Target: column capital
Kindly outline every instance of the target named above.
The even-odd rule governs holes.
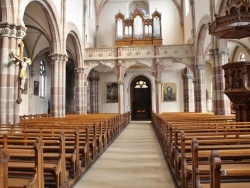
[[[16,37],[20,39],[22,39],[26,36],[26,32],[27,28],[23,26],[16,26]]]
[[[160,79],[155,79],[155,83],[157,84],[161,84],[162,82],[162,80]]]
[[[229,56],[229,48],[221,48],[223,47],[219,48],[211,49],[209,50],[210,54],[210,57],[213,58],[225,56]]]
[[[206,65],[204,64],[200,64],[196,65],[196,68],[199,70],[205,70],[206,69]]]
[[[2,37],[9,37],[9,36],[11,32],[10,28],[8,25],[7,27],[1,28],[0,27],[0,32]]]
[[[51,59],[51,63],[61,63],[59,62],[64,63],[68,60],[68,55],[66,54],[51,53],[49,56]]]
[[[124,84],[124,80],[119,79],[118,82],[117,80],[118,85]]]
[[[84,68],[75,68],[74,70],[75,74],[79,74],[84,73]]]

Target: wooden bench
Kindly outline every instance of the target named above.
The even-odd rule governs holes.
[[[210,183],[209,188],[232,187],[243,188],[250,187],[250,178],[249,180],[250,172],[250,164],[248,163],[245,164],[240,166],[238,163],[232,164],[231,163],[229,168],[228,168],[223,165],[223,161],[220,156],[222,154],[217,152],[217,151],[212,150],[210,156]],[[238,153],[234,151],[226,151],[227,155],[230,156],[233,154],[233,157],[238,156],[242,158],[245,153],[246,152],[241,153],[243,152]],[[199,177],[196,177],[197,181],[195,183],[198,187],[198,185],[202,185],[199,181]],[[231,180],[227,183],[225,183],[227,182],[222,180],[227,178]],[[233,182],[232,179],[239,180],[243,179],[243,181],[239,181]],[[204,185],[201,187],[209,187]],[[198,169],[196,173],[199,173]]]
[[[176,116],[172,119],[164,119],[162,115],[152,114],[152,120],[153,126],[169,165],[172,173],[178,186],[188,187],[188,186],[192,185],[192,174],[196,174],[192,167],[193,162],[192,159],[194,158],[192,154],[192,139],[196,138],[199,140],[201,152],[206,152],[206,162],[208,162],[208,154],[211,150],[215,148],[219,150],[243,150],[243,153],[250,145],[250,123],[248,122],[246,123],[236,122],[232,120],[232,116],[226,117],[212,117],[210,121],[201,119],[207,116],[201,115],[201,117],[196,116],[190,117],[184,117],[182,122],[182,116]],[[198,161],[204,162],[204,153],[199,155]],[[195,121],[193,117],[197,118]],[[181,136],[183,133],[185,136]],[[226,157],[230,157],[230,155]]]
[[[3,187],[33,187],[42,188],[44,187],[43,162],[43,152],[42,145],[40,139],[37,139],[34,145],[33,144],[33,149],[20,150],[20,149],[13,150],[9,149],[5,149],[1,148],[0,151],[0,160],[1,166],[3,170],[0,171],[0,181],[3,182]],[[29,156],[29,160],[28,161],[22,161],[18,160],[12,161],[11,158],[12,155],[25,155]],[[28,170],[29,173],[27,173],[23,170]],[[31,162],[30,159],[31,159],[33,160]]]
[[[68,176],[68,172],[66,171],[65,152],[65,136],[63,133],[56,139],[44,139],[40,142],[42,142],[43,156],[43,164],[44,174],[48,177],[49,181],[45,181],[48,185],[51,180],[54,185],[55,183],[55,187],[61,187],[67,184]],[[10,156],[11,162],[16,161],[18,161],[21,165],[16,167],[17,166],[12,166],[13,170],[15,168],[21,168],[25,169],[25,166],[22,165],[23,161],[24,162],[29,161],[32,159],[32,155],[28,155],[27,153],[22,154],[22,151],[24,151],[28,150],[32,148],[32,145],[28,144],[34,142],[34,140],[25,140],[18,138],[20,137],[14,138],[12,135],[12,139],[8,138],[4,140],[8,144],[4,143],[4,148],[7,152],[11,151]],[[31,168],[33,164],[31,164],[27,167]],[[9,162],[9,165],[13,164]]]

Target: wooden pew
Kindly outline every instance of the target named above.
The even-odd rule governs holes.
[[[65,152],[65,136],[62,132],[61,134],[58,138],[51,140],[53,139],[43,139],[42,143],[43,147],[43,166],[44,172],[48,179],[52,180],[55,185],[55,187],[62,187],[66,185],[67,184],[68,176],[68,172],[66,171]],[[8,151],[12,151],[10,156],[12,160],[17,159],[21,164],[21,162],[26,161],[30,158],[32,159],[32,155],[28,155],[27,153],[22,154],[21,152],[24,151],[31,149],[33,147],[28,143],[31,143],[35,140],[25,140],[18,138],[20,137],[15,138],[13,135],[12,138],[8,138],[3,141],[7,142],[4,144],[4,148],[8,153]],[[47,184],[50,182],[46,180]],[[21,167],[25,168],[25,165]]]
[[[216,151],[212,150],[210,156],[210,188],[222,188],[226,187],[230,188],[232,187],[243,188],[250,187],[250,178],[249,180],[250,172],[249,163],[244,165],[243,167],[238,165],[237,163],[233,164],[231,164],[231,167],[227,169],[227,168],[223,166],[222,161],[222,160],[219,155],[221,155]],[[237,180],[237,177],[240,181],[240,179],[244,178],[248,180],[246,182],[242,181],[236,182],[234,183],[232,180],[233,179]],[[225,179],[227,176],[231,181],[227,183],[224,180],[224,184],[222,179]],[[241,158],[243,154],[244,156],[244,153],[239,153],[238,154]],[[229,150],[228,155],[233,152],[232,151],[230,152]],[[236,157],[237,153],[234,153],[234,157],[235,155]],[[196,179],[199,180],[199,178]]]
[[[14,149],[2,149],[2,151],[4,150],[9,156],[10,157],[7,163],[9,164],[4,167],[8,166],[8,180],[4,179],[7,183],[8,187],[17,187],[15,188],[22,187],[32,187],[43,188],[44,186],[44,182],[43,161],[43,153],[42,144],[40,139],[37,139],[33,147],[33,149],[25,149],[27,150],[18,149],[12,150]],[[12,160],[11,157],[14,156],[22,156],[20,155],[24,155],[28,156],[29,160],[26,160],[28,161]],[[30,178],[29,176],[29,172],[26,178],[26,172],[24,171],[28,169],[30,171],[32,176]],[[33,159],[32,161],[31,163],[30,159]],[[6,170],[5,168],[5,174],[6,172],[7,168]]]
[[[180,147],[183,138],[180,137],[182,131],[187,135],[186,140],[187,144],[191,145],[192,138],[196,137],[200,140],[204,142],[202,148],[208,150],[205,152],[209,152],[214,148],[222,149],[224,146],[224,149],[238,149],[249,148],[250,139],[249,122],[245,123],[239,123],[234,121],[231,116],[227,117],[211,118],[212,120],[207,121],[203,121],[204,115],[201,119],[199,116],[195,122],[192,118],[184,118],[185,123],[179,120],[183,117],[178,116],[177,121],[170,120],[171,123],[167,120],[155,114],[151,116],[154,129],[167,159],[178,186],[184,185],[188,188],[189,183],[185,182],[187,179],[191,179],[192,173],[193,168],[189,168],[192,170],[186,170],[188,164],[185,160],[189,160],[189,165],[191,165],[190,160],[192,159],[192,155],[190,155],[191,150],[191,146],[184,147],[184,152],[182,151],[182,147]],[[212,143],[215,138],[221,142],[216,144]],[[225,145],[225,142],[229,142],[226,140],[231,140],[232,143]],[[182,161],[180,165],[180,159],[185,159],[183,163]],[[222,140],[225,140],[224,144]],[[231,139],[235,139],[234,141]],[[207,142],[205,146],[205,142]],[[208,138],[211,137],[212,139]]]
[[[65,132],[65,160],[67,165],[66,180],[67,178],[66,184],[71,187],[77,180],[92,164],[105,149],[110,145],[126,126],[130,120],[129,113],[125,113],[121,115],[117,114],[105,114],[77,115],[71,115],[65,118],[61,118],[37,117],[33,116],[28,119],[21,119],[20,124],[13,126],[6,126],[9,130],[4,129],[4,134],[8,134],[12,135],[17,134],[25,134],[25,130],[31,129],[36,130],[50,130],[50,135],[46,133],[41,133],[46,135],[40,136],[44,141],[44,159],[48,160],[49,157],[58,155],[60,154],[50,153],[47,144],[49,141],[49,137],[53,136],[52,137],[50,145],[55,141],[54,137],[56,137],[57,133],[52,136],[51,133],[60,130]],[[75,141],[73,141],[73,136],[68,136],[67,132],[68,130],[73,131],[76,127],[78,127],[79,133],[79,149],[74,150],[76,154],[72,155],[71,161],[69,160],[70,156],[67,157],[67,152],[69,148],[72,148],[72,146]],[[32,140],[31,137],[35,137],[36,133],[32,135],[31,134],[29,139],[22,139],[24,149],[29,149],[31,141],[26,140]],[[70,176],[70,181],[67,180],[68,172],[74,175]],[[58,171],[56,176],[60,178],[60,171]],[[72,162],[71,167],[69,172],[69,166],[70,162]],[[45,178],[48,174],[48,171],[45,171]],[[88,130],[88,137],[87,135],[86,127]],[[84,148],[84,142],[87,145]],[[57,183],[59,186],[61,181]],[[56,146],[51,145],[51,148]],[[27,141],[26,145],[23,143]],[[16,146],[21,147],[20,144]],[[79,163],[77,159],[75,158],[79,158]],[[0,131],[2,131],[1,126]]]
[[[192,169],[191,167],[192,175],[192,183],[193,187],[200,187],[202,184],[202,187],[208,184],[207,182],[211,182],[210,178],[211,174],[210,167],[211,160],[211,156],[214,156],[219,154],[221,157],[223,162],[221,163],[224,168],[231,169],[241,169],[243,170],[250,167],[249,158],[250,160],[250,155],[249,146],[244,149],[233,149],[233,145],[231,149],[224,150],[223,147],[218,147],[218,150],[212,153],[210,149],[206,150],[201,150],[197,141],[198,140],[194,138],[192,144]],[[231,176],[229,180],[227,177],[223,177],[223,181],[228,183],[230,179],[230,183],[248,182],[250,181],[249,177],[247,180],[245,177],[241,177],[239,176],[235,177]],[[187,183],[185,187],[189,187]],[[216,146],[215,149],[217,149]]]

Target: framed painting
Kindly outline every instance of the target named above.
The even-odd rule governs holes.
[[[176,84],[174,83],[163,83],[162,86],[162,101],[165,102],[169,102],[176,101],[176,94],[177,96],[176,89]]]
[[[34,81],[34,95],[38,96],[39,94],[39,81]]]
[[[106,102],[109,103],[117,103],[118,101],[118,84],[115,82],[108,82],[110,83],[106,83]]]
[[[24,84],[24,88],[22,89],[21,90],[21,94],[27,94],[28,92],[28,79],[27,77]]]

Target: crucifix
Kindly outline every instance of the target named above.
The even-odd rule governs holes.
[[[24,43],[22,42],[18,45],[20,49],[19,54],[19,56],[16,55],[12,52],[9,54],[10,58],[16,62],[16,65],[19,65],[18,85],[18,97],[17,102],[19,105],[22,101],[21,95],[21,91],[27,89],[26,87],[25,89],[26,75],[26,69],[28,65],[31,65],[31,59],[26,57],[23,57],[23,53]]]

